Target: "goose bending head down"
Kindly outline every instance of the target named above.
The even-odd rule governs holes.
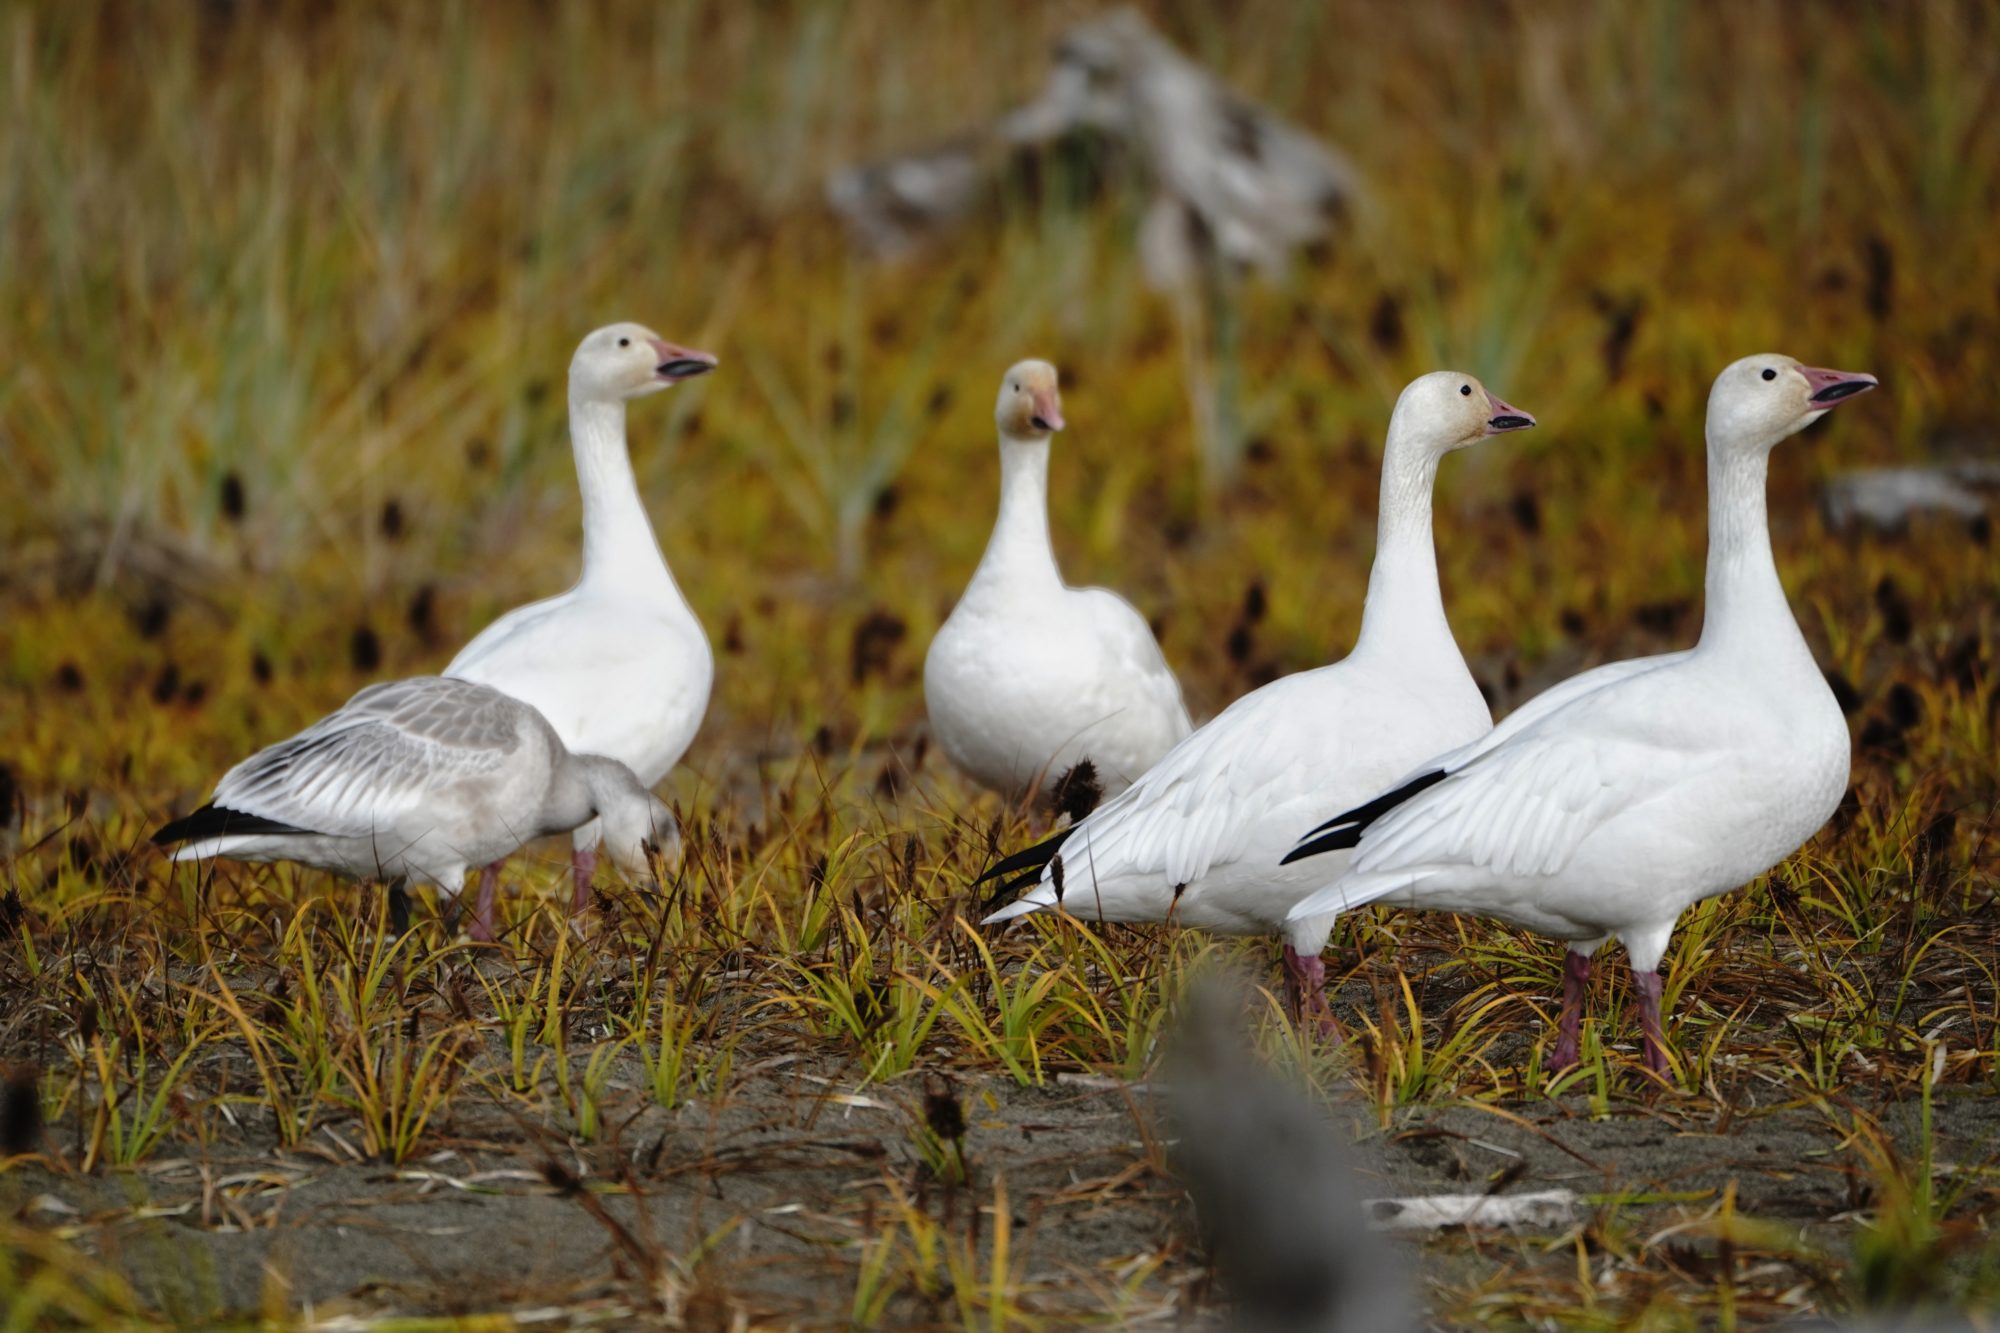
[[[640,784],[629,768],[618,761],[601,756],[578,755],[578,769],[589,792],[590,805],[602,825],[602,847],[615,868],[628,879],[640,883],[652,877],[656,867],[678,868],[682,852],[682,839],[678,822],[671,808],[649,789]]]
[[[1066,427],[1056,368],[1043,360],[1026,360],[1011,367],[1002,378],[994,407],[1001,468],[1001,500],[993,532],[971,583],[929,646],[925,667],[925,699],[933,733],[952,762],[976,782],[1011,798],[1047,790],[1066,775],[1089,779],[1106,795],[1121,791],[1190,729],[1179,686],[1143,616],[1125,599],[1103,588],[1070,588],[1063,583],[1051,544],[1048,521],[1048,473],[1051,438]]]
[[[1660,1018],[1660,962],[1680,912],[1769,870],[1811,837],[1835,810],[1849,779],[1849,740],[1844,718],[1791,613],[1771,552],[1765,497],[1767,463],[1772,447],[1878,382],[1871,375],[1811,368],[1783,355],[1767,354],[1740,359],[1719,374],[1710,395],[1706,426],[1710,519],[1703,629],[1692,650],[1598,667],[1531,699],[1484,738],[1421,764],[1313,830],[1283,860],[1311,865],[1324,852],[1352,856],[1343,873],[1291,909],[1295,922],[1373,902],[1488,916],[1568,942],[1561,1015],[1550,1065],[1564,1069],[1577,1063],[1583,997],[1592,953],[1613,936],[1623,939],[1635,975],[1647,1065],[1662,1074],[1671,1066]]]
[[[582,570],[577,582],[564,594],[512,610],[489,625],[450,662],[443,674],[493,686],[539,709],[572,751],[617,759],[649,787],[663,779],[684,754],[704,716],[712,685],[713,659],[705,634],[664,560],[635,479],[626,438],[626,404],[716,369],[717,357],[667,341],[638,323],[618,323],[593,331],[577,347],[569,371],[570,430],[583,511]],[[574,833],[575,905],[586,907],[601,827],[594,819]],[[477,921],[486,919],[496,887],[497,867],[482,877]]]
[[[254,862],[293,861],[358,879],[421,880],[454,897],[461,892],[467,868],[505,856],[532,838],[568,831],[593,818],[603,819],[610,856],[623,874],[647,879],[654,854],[677,862],[680,838],[673,813],[617,760],[569,752],[548,722],[531,707],[491,687],[442,677],[420,677],[370,686],[315,725],[240,762],[221,779],[209,804],[157,831],[154,843],[174,847],[173,861],[221,857]]]
[[[992,897],[989,923],[1060,906],[1083,918],[1128,922],[1170,921],[1235,934],[1283,933],[1290,1007],[1325,1019],[1323,949],[1335,916],[1286,921],[1292,905],[1325,881],[1316,868],[1279,866],[1306,813],[1360,800],[1425,758],[1487,732],[1491,716],[1452,636],[1443,608],[1432,535],[1432,488],[1441,459],[1460,448],[1536,424],[1467,374],[1436,371],[1407,385],[1391,414],[1381,471],[1378,535],[1358,640],[1345,661],[1279,679],[1243,697],[1168,752],[1131,787],[1065,833],[1003,860],[983,878],[1005,880]]]

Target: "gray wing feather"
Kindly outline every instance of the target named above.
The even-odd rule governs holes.
[[[523,728],[541,721],[531,708],[489,687],[439,677],[421,677],[367,687],[334,713],[295,736],[255,754],[230,770],[217,786],[214,804],[335,836],[367,836],[424,807],[437,793],[499,772],[523,744]]]

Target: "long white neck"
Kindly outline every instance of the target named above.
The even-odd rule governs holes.
[[[1766,497],[1767,449],[1719,449],[1711,443],[1707,459],[1709,475],[1709,523],[1704,620],[1699,646],[1703,652],[1746,650],[1762,655],[1780,646],[1795,646],[1810,657],[1787,600],[1775,566],[1769,535]]]
[[[1444,612],[1433,541],[1432,500],[1438,462],[1436,453],[1413,442],[1392,423],[1382,466],[1378,520],[1378,543],[1370,574],[1360,632],[1352,656],[1392,654],[1399,660],[1463,663]]]
[[[1001,497],[994,528],[973,581],[999,580],[1014,588],[1062,587],[1051,544],[1047,508],[1047,480],[1050,440],[1023,441],[1000,437]]]
[[[583,583],[629,585],[674,584],[640,498],[627,447],[623,401],[580,400],[572,396],[570,406],[572,442],[583,506],[584,550]]]

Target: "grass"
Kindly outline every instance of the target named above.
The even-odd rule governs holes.
[[[1069,9],[971,6],[311,7],[0,5],[0,342],[0,1073],[28,1085],[41,1127],[0,1149],[0,1327],[187,1324],[163,1287],[120,1228],[175,1226],[204,1238],[393,1215],[377,1195],[398,1171],[554,1204],[614,1255],[605,1281],[375,1287],[336,1317],[550,1308],[557,1315],[1028,1327],[1182,1314],[1211,1302],[1183,1228],[1100,1229],[1176,1199],[1141,1131],[1094,1129],[1108,1162],[1008,1158],[1092,1080],[1146,1080],[1188,971],[1219,955],[1271,964],[1264,945],[1055,920],[981,933],[971,879],[1040,826],[955,778],[922,736],[921,653],[982,549],[996,481],[987,406],[1000,371],[1027,354],[1062,367],[1070,423],[1053,458],[1052,523],[1068,577],[1121,588],[1152,618],[1202,717],[1268,677],[1337,657],[1358,625],[1386,406],[1409,376],[1450,363],[1539,415],[1537,432],[1452,460],[1440,481],[1439,557],[1456,634],[1501,708],[1589,662],[1688,643],[1698,623],[1702,552],[1701,400],[1725,361],[1764,347],[1882,374],[1885,389],[1782,450],[1770,493],[1781,571],[1819,660],[1853,692],[1852,798],[1815,842],[1757,884],[1688,914],[1666,962],[1675,1086],[1644,1078],[1622,956],[1595,970],[1580,1072],[1547,1076],[1558,949],[1485,924],[1374,914],[1330,958],[1350,1047],[1330,1056],[1261,1010],[1248,1020],[1264,1051],[1392,1130],[1574,1148],[1639,1125],[1773,1142],[1797,1158],[1602,1208],[1567,1237],[1440,1237],[1425,1251],[1430,1315],[1445,1326],[1664,1327],[1993,1296],[1994,1145],[1977,1108],[1999,1083],[1999,577],[1988,526],[1841,537],[1822,526],[1814,486],[1835,471],[1980,450],[2000,420],[2000,17],[1971,1],[1812,16],[1763,7],[1357,5],[1153,9],[1182,46],[1355,157],[1370,197],[1329,258],[1230,291],[1221,365],[1191,364],[1172,302],[1136,279],[1130,183],[1053,177],[927,253],[881,268],[852,255],[817,194],[831,166],[922,143],[1031,95]],[[165,867],[143,840],[242,754],[315,718],[368,680],[435,669],[492,614],[563,585],[577,557],[560,371],[584,331],[618,317],[719,353],[720,373],[634,409],[635,464],[670,560],[718,650],[717,697],[688,763],[669,782],[689,835],[684,869],[656,894],[618,888],[587,932],[566,921],[559,849],[516,860],[495,951],[456,946],[424,912],[410,939],[384,943],[381,896],[289,869]],[[825,1205],[737,1194],[752,1160],[807,1150],[836,1156]],[[308,1327],[307,1304],[270,1285],[239,1317]],[[968,1108],[962,1137],[912,1110],[937,1085]],[[200,1224],[150,1216],[185,1172]],[[351,1171],[367,1207],[299,1203]],[[1759,1137],[1806,1116],[1816,1146]]]

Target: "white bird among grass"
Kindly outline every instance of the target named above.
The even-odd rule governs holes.
[[[618,759],[649,788],[666,776],[692,741],[705,714],[714,674],[708,640],[661,553],[634,478],[626,438],[626,403],[715,369],[716,357],[666,342],[641,325],[622,323],[598,329],[581,341],[569,369],[569,414],[575,462],[583,501],[583,569],[570,591],[511,611],[488,626],[453,659],[442,674],[495,687],[536,707],[571,750]],[[588,907],[599,829],[589,822],[574,833],[574,907]],[[485,938],[497,877],[496,865],[482,875],[473,938]]]
[[[1046,789],[1083,763],[1104,795],[1122,791],[1191,729],[1180,688],[1143,616],[1124,597],[1103,588],[1070,588],[1062,581],[1051,544],[1046,505],[1051,436],[1064,428],[1056,369],[1031,359],[1013,366],[1002,380],[996,405],[1001,465],[1001,502],[992,534],[972,581],[929,646],[925,666],[925,698],[932,732],[949,759],[976,782],[1011,798]]]
[[[1484,738],[1406,773],[1401,784],[1316,828],[1284,860],[1291,867],[1333,850],[1353,858],[1320,874],[1339,877],[1292,908],[1293,922],[1311,922],[1373,902],[1487,916],[1569,943],[1554,1068],[1576,1065],[1589,958],[1609,938],[1623,939],[1634,976],[1648,1067],[1665,1074],[1670,1064],[1660,1020],[1660,962],[1677,918],[1689,905],[1741,885],[1791,854],[1829,819],[1847,787],[1851,743],[1842,713],[1791,612],[1773,560],[1764,487],[1770,450],[1844,400],[1877,386],[1874,376],[1804,367],[1789,357],[1766,354],[1738,360],[1717,377],[1708,402],[1709,542],[1703,632],[1693,650],[1600,666],[1532,700]]]
[[[1017,900],[986,917],[992,923],[1060,905],[1086,921],[1171,922],[1232,934],[1284,933],[1288,998],[1295,1015],[1324,1014],[1322,952],[1334,918],[1287,920],[1294,904],[1325,879],[1314,870],[1279,866],[1304,814],[1371,794],[1428,755],[1479,736],[1492,725],[1488,708],[1456,645],[1443,608],[1432,535],[1432,490],[1442,457],[1495,434],[1529,428],[1535,419],[1499,400],[1471,376],[1444,370],[1415,379],[1400,395],[1390,420],[1382,467],[1377,544],[1358,641],[1342,662],[1279,679],[1243,697],[1172,750],[1123,795],[1108,802],[1066,833],[999,863],[984,878],[1029,871],[996,893],[995,903],[1023,884],[1034,883]]]
[[[370,686],[307,730],[258,752],[225,773],[209,804],[161,828],[152,838],[179,862],[221,857],[254,862],[293,861],[361,880],[428,882],[452,898],[461,892],[467,867],[493,863],[530,840],[600,820],[610,857],[627,876],[644,876],[654,850],[678,860],[679,834],[673,814],[618,760],[571,753],[537,710],[490,687],[439,677],[420,677]]]

